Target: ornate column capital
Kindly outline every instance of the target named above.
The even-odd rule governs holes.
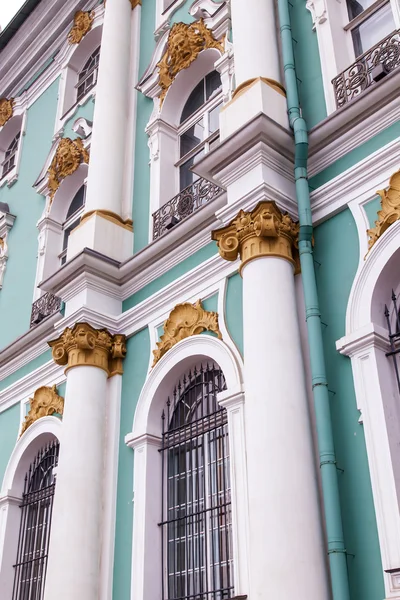
[[[123,374],[122,362],[126,354],[125,336],[121,334],[112,335],[105,329],[95,329],[87,323],[78,323],[72,329],[67,327],[58,339],[47,342],[52,349],[52,356],[54,361],[60,365],[66,365],[66,371],[77,366],[94,366],[105,370],[110,377],[116,374]]]
[[[241,259],[240,273],[245,264],[251,260],[264,256],[271,256],[283,258],[290,262],[297,268],[298,264],[297,249],[297,243],[299,227],[288,214],[284,214],[280,211],[275,202],[269,201],[261,201],[252,212],[240,211],[237,216],[228,226],[212,231],[212,239],[216,241],[222,258],[231,261],[236,260],[239,254]]]

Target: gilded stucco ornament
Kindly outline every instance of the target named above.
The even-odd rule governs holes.
[[[123,360],[126,354],[126,339],[124,335],[120,334],[111,335],[106,329],[96,329],[87,323],[77,323],[72,329],[67,327],[58,339],[48,342],[52,350],[53,361],[62,366],[66,365],[66,371],[76,366],[94,366],[105,370],[110,377],[116,374],[122,374],[123,370]]]
[[[14,98],[9,99],[5,98],[1,98],[0,101],[0,127],[4,126],[7,122],[13,115]]]
[[[80,138],[73,140],[69,138],[62,138],[59,143],[54,157],[48,170],[48,187],[50,191],[50,199],[52,200],[61,183],[64,178],[74,173],[82,162],[87,163],[89,162],[89,153],[83,145],[82,139]]]
[[[55,385],[51,387],[42,386],[35,391],[33,398],[30,399],[30,409],[24,420],[21,431],[20,436],[37,420],[45,416],[51,416],[55,414],[63,415],[64,405],[64,398],[58,395],[56,387]]]
[[[369,235],[368,250],[369,251],[382,234],[396,221],[400,219],[400,170],[392,175],[389,181],[389,188],[386,190],[380,190],[376,192],[381,198],[381,210],[378,211],[378,218],[375,222],[375,227],[367,230],[367,234]]]
[[[208,29],[204,23],[203,18],[188,25],[180,22],[173,25],[168,38],[167,49],[162,58],[157,65],[159,69],[159,84],[161,88],[160,101],[162,103],[169,88],[180,71],[189,67],[194,61],[202,50],[209,48],[217,48],[222,54],[224,50],[223,38],[219,41],[214,38],[212,31]]]
[[[187,303],[178,304],[171,312],[164,324],[164,332],[157,344],[157,348],[153,352],[154,357],[153,366],[161,359],[164,354],[180,341],[186,338],[206,331],[210,331],[216,333],[219,339],[223,339],[219,328],[218,319],[218,313],[207,311],[203,308],[200,299],[195,304]]]
[[[212,231],[212,239],[217,241],[220,255],[228,261],[235,261],[239,255],[241,259],[240,272],[246,263],[253,259],[263,256],[273,256],[287,259],[298,269],[297,243],[298,239],[299,225],[292,220],[290,215],[282,213],[273,201],[261,201],[252,212],[240,211],[235,219],[226,227]]]
[[[84,11],[80,10],[75,13],[74,18],[74,24],[70,31],[68,35],[68,40],[70,44],[79,44],[83,38],[91,29],[94,18],[94,11]]]

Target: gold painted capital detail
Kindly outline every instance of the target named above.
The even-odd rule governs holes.
[[[212,31],[208,29],[204,23],[203,18],[188,25],[181,22],[174,24],[170,31],[167,44],[167,48],[162,58],[157,65],[159,69],[159,84],[161,88],[160,99],[162,103],[169,88],[180,71],[189,67],[194,61],[202,50],[209,48],[217,48],[222,54],[224,50],[224,44],[223,39],[218,41],[214,37]]]
[[[157,349],[153,350],[154,359],[152,367],[176,344],[180,341],[186,338],[207,331],[215,332],[220,340],[222,337],[218,322],[218,313],[205,310],[201,304],[200,298],[194,305],[190,303],[184,303],[176,305],[165,322],[164,325],[164,332],[157,344]]]
[[[54,361],[58,364],[63,366],[66,365],[66,371],[76,366],[94,366],[102,369],[106,371],[110,377],[114,375],[123,373],[123,360],[126,354],[126,339],[124,335],[120,334],[111,335],[106,329],[95,329],[90,325],[86,323],[78,323],[72,328],[66,328],[60,337],[55,340],[50,341],[49,345],[52,349],[52,356]]]
[[[71,45],[74,44],[79,44],[83,38],[91,29],[94,18],[94,11],[87,11],[87,12],[79,10],[75,13],[74,18],[74,24],[70,31],[68,35],[68,41]]]
[[[378,218],[375,222],[375,227],[367,230],[367,234],[369,235],[368,252],[383,233],[396,221],[400,219],[400,170],[392,175],[389,181],[389,188],[386,190],[380,190],[376,192],[381,198],[381,210],[378,211]]]
[[[130,0],[130,2],[133,10],[136,6],[141,5],[142,5],[142,0]]]
[[[51,416],[55,414],[63,415],[64,405],[64,398],[58,395],[56,386],[55,385],[51,387],[44,386],[37,389],[34,394],[33,398],[30,398],[30,409],[24,420],[21,431],[20,436],[36,421],[42,417],[47,416]]]
[[[282,213],[273,201],[264,201],[259,203],[253,211],[247,212],[241,210],[235,219],[226,227],[212,231],[212,239],[216,241],[222,258],[232,261],[236,260],[239,254],[241,261],[240,272],[246,263],[253,259],[263,256],[272,256],[279,257],[289,260],[296,267],[298,266],[297,253],[297,248],[299,225],[292,220],[290,215]]]
[[[63,179],[72,174],[76,171],[81,163],[89,163],[89,154],[87,150],[83,145],[82,139],[80,138],[73,140],[69,138],[62,138],[59,143],[54,157],[48,170],[48,187],[50,191],[50,198],[52,200]]]
[[[6,98],[0,98],[0,127],[4,126],[7,121],[13,116],[13,112],[14,100],[13,98],[8,99]]]

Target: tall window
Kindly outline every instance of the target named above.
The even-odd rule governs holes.
[[[181,124],[179,129],[180,147],[180,159],[178,163],[180,174],[180,191],[193,183],[198,177],[190,171],[196,159],[200,158],[203,154],[208,152],[219,138],[219,115],[222,105],[221,91],[222,87],[220,76],[217,71],[213,71],[204,78],[194,89],[190,95],[183,109],[181,117]]]
[[[59,444],[55,441],[40,450],[37,456],[31,465],[26,475],[21,507],[21,519],[16,564],[14,565],[15,573],[12,600],[42,600],[44,593],[44,587],[47,564],[52,511],[55,486],[54,467],[58,464]]]
[[[163,510],[161,526],[163,553],[163,600],[222,600],[233,597],[232,531],[228,431],[226,410],[218,405],[217,394],[226,388],[223,374],[219,368],[208,364],[188,373],[177,385],[162,414],[163,494]]]
[[[3,177],[9,173],[15,166],[16,162],[16,158],[20,137],[20,133],[19,131],[13,139],[6,151],[4,159],[2,163],[2,172],[1,177]]]
[[[61,265],[65,264],[67,257],[68,240],[72,230],[79,225],[82,214],[83,214],[85,202],[85,186],[83,185],[75,195],[69,207],[65,221],[63,225],[63,242],[62,251],[59,256]]]
[[[395,27],[393,15],[389,0],[347,0],[347,5],[350,22],[349,27],[351,30],[356,58],[367,51],[393,31]]]
[[[85,64],[78,77],[78,82],[76,86],[77,90],[77,101],[81,100],[85,96],[87,92],[95,86],[97,82],[99,60],[100,54],[100,47],[98,47],[91,55]]]

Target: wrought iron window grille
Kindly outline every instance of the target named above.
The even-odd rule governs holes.
[[[42,600],[43,596],[47,565],[51,523],[55,485],[54,468],[58,465],[59,442],[54,441],[41,449],[31,465],[25,477],[24,490],[20,507],[21,515],[16,564],[14,566],[14,580],[12,600]]]
[[[160,524],[163,550],[162,569],[162,600],[224,600],[234,597],[232,547],[232,529],[227,412],[218,403],[216,395],[227,387],[220,368],[207,364],[188,373],[177,384],[162,413],[162,511]]]
[[[78,82],[75,86],[77,90],[77,102],[79,102],[86,94],[91,89],[96,85],[97,81],[98,71],[100,52],[100,47],[98,47],[92,54],[87,61],[84,66],[81,72],[79,73]]]
[[[61,298],[60,298],[49,292],[42,296],[32,304],[30,327],[37,325],[46,318],[60,311],[61,309]]]
[[[390,351],[386,353],[386,356],[392,358],[398,387],[400,394],[400,378],[398,361],[397,356],[400,352],[400,315],[395,292],[392,289],[391,302],[391,311],[385,303],[384,314],[386,319],[389,335]]]
[[[157,239],[172,228],[180,223],[203,206],[222,194],[224,190],[215,184],[201,178],[180,192],[155,212],[153,214],[153,240]]]
[[[390,34],[366,52],[357,58],[355,62],[332,80],[337,108],[341,108],[359,96],[368,88],[396,69],[400,64],[400,30],[395,30]]]

